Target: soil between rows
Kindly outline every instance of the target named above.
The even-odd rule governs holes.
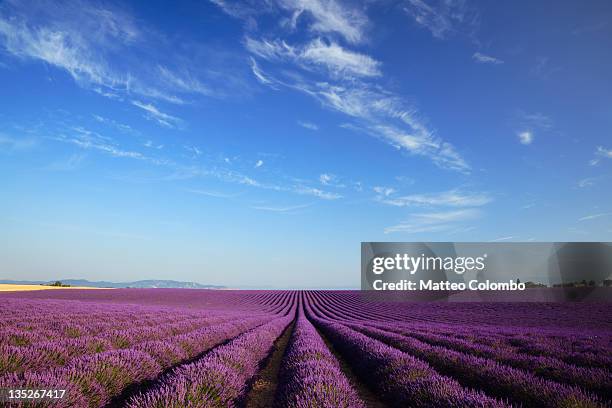
[[[275,341],[272,352],[262,363],[262,368],[255,377],[248,393],[240,405],[246,408],[269,408],[274,406],[275,397],[278,384],[280,367],[296,322],[295,318],[292,323],[288,326],[280,337]]]
[[[321,331],[317,327],[317,331],[330,351],[339,363],[342,371],[355,391],[356,391],[359,397],[365,404],[369,408],[383,408],[387,407],[376,395],[373,391],[362,382],[358,378],[344,358],[337,351],[329,340],[325,337]]]

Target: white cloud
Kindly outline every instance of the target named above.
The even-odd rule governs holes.
[[[185,190],[185,191],[190,193],[207,196],[217,198],[233,198],[238,196],[238,194],[231,194],[223,193],[215,191],[211,191],[198,189],[189,189]]]
[[[320,175],[319,180],[323,185],[329,185],[335,178],[335,176],[328,174],[325,173]]]
[[[184,149],[191,153],[192,158],[196,158],[202,155],[204,153],[203,152],[198,146],[188,145],[183,145]]]
[[[70,128],[65,131],[61,131],[59,135],[54,137],[49,137],[49,139],[65,143],[69,143],[77,146],[82,149],[95,150],[112,157],[121,158],[128,158],[145,161],[152,164],[165,166],[176,165],[170,160],[161,158],[157,158],[145,155],[143,153],[133,150],[128,150],[121,147],[111,138],[106,136],[101,135],[95,132],[79,126]],[[71,136],[66,136],[67,132]]]
[[[428,158],[438,167],[468,174],[471,170],[471,166],[451,143],[439,137],[414,108],[403,99],[372,81],[382,75],[379,62],[367,55],[346,49],[330,39],[315,38],[302,45],[291,45],[282,40],[255,39],[247,35],[244,44],[251,54],[268,62],[265,75],[255,59],[251,59],[251,70],[259,82],[275,89],[283,87],[304,93],[320,102],[326,108],[350,116],[353,120],[345,128],[362,132],[379,139],[401,151]],[[323,7],[323,3],[308,0],[296,1],[284,2],[294,12],[298,12],[297,19],[308,11],[310,6]],[[452,14],[460,19],[458,11]],[[335,3],[326,1],[327,5]]]
[[[469,174],[470,166],[450,143],[444,141],[440,138],[419,119],[415,110],[406,108],[400,98],[377,87],[361,83],[354,83],[349,86],[339,85],[334,85],[324,82],[308,83],[284,84],[305,93],[317,99],[326,107],[340,112],[359,120],[359,124],[344,124],[344,128],[361,131],[385,141],[399,150],[427,157],[439,167]]]
[[[205,174],[213,176],[224,181],[232,182],[262,189],[280,192],[287,192],[295,194],[312,196],[326,200],[336,200],[343,197],[339,194],[300,184],[292,185],[277,184],[261,182],[243,174],[234,171],[226,170],[218,170],[211,172],[206,172]]]
[[[251,64],[251,68],[254,75],[259,82],[265,85],[266,85],[270,86],[274,88],[274,81],[273,81],[267,77],[259,67],[257,63],[254,58],[250,57]]]
[[[292,212],[297,210],[306,208],[311,206],[313,204],[302,204],[304,205],[287,206],[283,207],[263,206],[253,206],[252,208],[257,210],[273,212],[284,213]]]
[[[493,64],[495,65],[504,63],[504,61],[494,57],[480,53],[481,52],[477,52],[473,54],[473,58],[476,62],[480,63]]]
[[[70,126],[62,125],[53,131],[58,136],[48,137],[47,139],[59,142],[72,144],[84,150],[94,150],[112,157],[138,160],[167,168],[173,170],[172,174],[164,178],[164,180],[182,180],[197,177],[211,177],[223,182],[237,184],[270,191],[316,197],[323,200],[339,200],[342,195],[307,185],[307,181],[289,177],[290,182],[282,183],[266,182],[228,168],[216,167],[206,167],[199,165],[184,165],[163,157],[157,157],[146,155],[141,152],[124,148],[112,138],[80,126]],[[0,151],[18,148],[26,148],[26,145],[21,145],[20,140],[12,138],[0,133]],[[229,198],[227,194],[204,190],[190,189],[190,193]],[[195,154],[204,154],[199,148],[192,146],[183,146]],[[156,146],[152,143],[145,142],[143,146],[159,149],[163,146]],[[221,161],[227,164],[233,163],[228,157],[220,157]],[[254,165],[263,165],[263,160],[258,160]],[[70,161],[76,165],[76,157]]]
[[[577,184],[579,188],[583,188],[592,187],[595,183],[596,179],[594,178],[586,178],[581,180],[580,179]]]
[[[257,40],[247,37],[245,41],[246,48],[253,54],[266,60],[291,62],[297,64],[303,69],[311,70],[323,67],[328,73],[337,78],[358,77],[374,77],[381,76],[380,63],[369,56],[348,50],[333,42],[325,42],[319,38],[313,40],[304,46],[292,46],[281,40],[270,41],[266,40]],[[252,67],[256,76],[262,73],[252,61]]]
[[[365,28],[368,23],[367,17],[360,10],[348,8],[336,0],[279,0],[280,6],[294,13],[295,19],[299,19],[304,14],[308,14],[312,18],[312,22],[309,27],[312,31],[323,33],[335,33],[340,35],[347,41],[351,43],[357,43],[363,41]]]
[[[347,50],[333,42],[326,44],[320,39],[316,39],[307,45],[302,51],[300,58],[313,65],[324,66],[335,76],[377,77],[381,75],[380,67],[381,63],[368,56]]]
[[[315,124],[310,122],[298,121],[298,125],[310,130],[316,131],[320,128]]]
[[[581,222],[591,220],[612,215],[612,213],[608,212],[610,213],[603,213],[593,214],[582,217],[577,220]]]
[[[370,132],[391,144],[399,149],[415,154],[427,156],[437,165],[442,168],[452,169],[461,172],[469,172],[470,167],[467,163],[456,151],[453,146],[434,137],[433,133],[419,123],[411,120],[413,133],[390,126],[379,125],[370,128]]]
[[[383,197],[387,197],[395,193],[396,191],[394,188],[381,186],[377,186],[373,187],[373,189],[377,194]]]
[[[69,137],[64,135],[61,135],[55,138],[55,140],[73,144],[83,149],[93,149],[117,158],[129,158],[148,161],[155,162],[155,159],[151,159],[139,152],[135,151],[126,150],[119,147],[107,138],[96,133],[80,128],[74,128],[75,135]]]
[[[185,104],[184,95],[200,95],[222,97],[233,94],[241,85],[238,71],[219,79],[218,71],[227,72],[228,68],[226,63],[228,52],[206,49],[204,53],[195,47],[169,48],[169,42],[160,41],[161,35],[134,18],[124,9],[109,3],[89,2],[81,0],[68,0],[60,2],[40,1],[35,2],[19,1],[0,2],[0,46],[10,55],[23,61],[36,61],[45,63],[67,73],[81,86],[106,97],[122,101],[137,97],[145,97],[177,104]],[[212,89],[207,82],[215,82],[216,88]]]
[[[261,58],[268,60],[281,60],[287,58],[296,58],[295,51],[293,48],[283,41],[278,40],[272,41],[264,40],[257,40],[250,37],[245,37],[245,47],[253,54]]]
[[[280,13],[281,26],[295,30],[300,25],[305,24],[310,32],[337,35],[350,43],[357,43],[365,41],[365,30],[368,24],[367,16],[363,12],[356,8],[347,7],[346,3],[335,0],[272,0],[268,1],[252,0],[210,0],[230,16],[244,20],[250,30],[258,26],[254,18],[262,14],[272,14],[276,19]]]
[[[406,13],[414,19],[416,23],[430,31],[433,36],[440,39],[444,39],[451,33],[458,31],[459,28],[464,27],[469,31],[478,23],[478,16],[473,9],[469,8],[465,0],[406,0],[404,9]]]
[[[505,237],[500,237],[492,240],[489,242],[499,242],[511,240],[516,238],[513,236],[503,236]]]
[[[601,146],[598,146],[596,151],[596,155],[597,155],[604,158],[611,159],[612,159],[612,149],[608,149]]]
[[[138,40],[141,33],[128,15],[118,10],[94,6],[90,3],[72,2],[51,4],[43,2],[26,4],[15,2],[6,4],[0,11],[0,39],[9,53],[19,58],[39,60],[66,71],[78,82],[96,84],[112,89],[129,87],[129,76],[116,74],[109,67],[101,50],[110,50],[118,44],[129,44]],[[43,23],[35,19],[35,15],[39,17]]]
[[[160,111],[158,108],[151,104],[149,104],[135,100],[131,103],[135,106],[143,110],[147,113],[146,117],[150,119],[154,120],[161,125],[170,128],[174,128],[182,124],[182,120],[179,118]]]
[[[214,96],[217,94],[211,90],[209,86],[206,85],[192,75],[191,73],[187,72],[178,73],[171,70],[166,67],[158,66],[159,76],[168,86],[169,88],[188,93],[200,94],[206,96]]]
[[[322,185],[335,187],[338,188],[345,188],[346,186],[345,184],[340,182],[339,177],[333,174],[328,173],[324,173],[319,176],[319,181]]]
[[[264,163],[263,160],[259,160],[255,163],[254,167],[256,168],[260,168],[259,167],[263,166]]]
[[[153,148],[158,150],[163,149],[164,145],[162,144],[154,144],[152,140],[147,140],[143,145],[148,148]]]
[[[258,1],[257,8],[254,2],[250,2],[241,0],[228,0],[209,0],[214,4],[221,8],[225,13],[235,18],[246,19],[250,19],[253,15],[258,14],[262,12],[262,8],[267,5],[263,2]]]
[[[297,193],[304,195],[309,195],[317,197],[322,199],[329,200],[334,200],[342,198],[342,195],[336,193],[323,191],[317,188],[310,187],[304,186],[297,186],[291,190]]]
[[[129,125],[122,123],[116,121],[112,119],[103,117],[99,115],[94,114],[93,116],[95,120],[106,125],[113,127],[122,132],[128,134],[137,134],[138,132]]]
[[[408,233],[440,232],[453,230],[460,226],[463,222],[479,218],[481,214],[479,210],[467,208],[459,210],[442,212],[422,213],[411,214],[409,220],[384,229],[384,234],[399,232]]]
[[[590,166],[595,166],[599,164],[602,159],[612,159],[612,149],[605,148],[602,146],[598,146],[596,149],[595,154],[595,158],[589,161]]]
[[[519,137],[519,142],[524,145],[529,145],[533,142],[534,136],[532,132],[530,131],[522,131],[517,134],[518,139]]]
[[[379,194],[375,199],[382,203],[398,207],[419,206],[424,206],[463,207],[476,207],[485,205],[493,201],[491,197],[483,193],[465,193],[455,189],[437,193],[414,194],[403,196],[395,196],[393,191],[389,194],[382,194],[383,190],[374,190]]]

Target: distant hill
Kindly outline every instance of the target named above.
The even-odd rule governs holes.
[[[212,285],[204,285],[193,282],[186,282],[170,280],[144,280],[128,282],[91,281],[83,279],[60,279],[61,283],[73,286],[83,286],[103,288],[178,288],[201,289],[224,289],[226,286]],[[45,281],[30,281],[8,280],[0,280],[0,283],[5,284],[49,284],[54,282],[57,280]]]

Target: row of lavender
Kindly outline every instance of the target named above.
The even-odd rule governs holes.
[[[0,313],[0,322],[3,338],[9,340],[0,344],[0,388],[58,388],[68,390],[63,400],[25,401],[21,406],[94,407],[104,406],[122,394],[129,387],[142,382],[157,379],[166,369],[192,359],[217,346],[281,315],[286,315],[288,308],[292,307],[294,294],[287,292],[267,297],[259,310],[247,312],[234,311],[236,304],[227,303],[226,311],[210,313],[205,310],[193,311],[161,307],[156,309],[83,302],[27,301],[8,301]],[[66,331],[57,317],[77,327],[79,331]],[[18,309],[36,311],[36,315],[22,313]],[[21,321],[15,324],[15,317],[22,315]],[[90,319],[81,319],[87,312]]]
[[[249,382],[256,373],[259,365],[268,355],[272,349],[275,341],[294,319],[296,309],[292,308],[287,314],[246,332],[228,343],[216,348],[201,358],[192,363],[180,366],[163,377],[155,387],[143,393],[136,395],[129,401],[128,406],[132,408],[138,408],[169,407],[173,408],[192,407],[230,407],[234,405],[245,397]]]
[[[481,318],[472,304],[447,304],[446,309],[452,307],[457,317],[457,322],[448,324],[443,313],[439,318],[430,318],[429,322],[424,323],[419,315],[423,309],[422,304],[411,304],[415,307],[412,315],[402,310],[406,307],[406,303],[359,303],[361,296],[353,294],[343,294],[319,292],[312,294],[326,305],[325,315],[332,319],[357,322],[370,321],[387,324],[413,332],[418,331],[460,338],[469,342],[497,348],[502,347],[511,353],[554,358],[577,366],[612,369],[612,349],[611,322],[609,318],[610,307],[607,303],[593,304],[573,304],[571,311],[558,304],[535,304],[530,306],[537,318],[532,317],[528,328],[523,326],[526,320],[514,315],[516,304],[503,304],[499,305],[481,304],[482,308],[504,310],[505,316],[487,324],[480,323]],[[594,320],[592,327],[575,326],[566,327],[565,318],[570,319]],[[428,304],[431,309],[440,309],[439,304]],[[532,328],[537,321],[542,322],[542,327]],[[477,322],[464,323],[470,316]],[[380,317],[381,309],[386,316],[384,319]],[[547,316],[542,310],[547,311]]]
[[[322,292],[308,294],[307,308],[309,316],[330,339],[347,360],[353,363],[357,373],[361,373],[362,380],[381,393],[390,406],[455,406],[453,401],[464,399],[459,406],[497,406],[505,404],[520,406],[547,407],[569,406],[574,407],[597,407],[609,405],[612,392],[612,378],[608,364],[610,331],[599,331],[600,335],[580,352],[574,352],[569,362],[560,358],[562,350],[554,350],[555,357],[529,354],[546,347],[513,348],[512,345],[532,346],[540,340],[546,345],[546,334],[540,335],[538,330],[516,327],[517,337],[512,327],[502,327],[498,332],[493,325],[454,325],[455,336],[448,333],[453,326],[444,324],[441,332],[437,330],[438,323],[432,321],[427,325],[415,319],[401,319],[398,315],[404,305],[372,303],[371,308],[355,307],[355,299]],[[488,345],[462,339],[477,336],[481,329],[488,340],[492,337],[499,340]],[[556,343],[556,337],[572,336],[572,329],[567,332],[556,331],[551,342]],[[388,310],[386,321],[374,318],[385,306]],[[512,317],[511,308],[505,318]],[[592,353],[594,348],[602,354]],[[586,356],[581,359],[575,355]]]
[[[28,386],[61,385],[70,390],[63,406],[96,407],[118,399],[133,408],[235,406],[243,404],[251,383],[282,332],[291,329],[291,337],[280,368],[278,389],[273,403],[280,407],[365,407],[375,403],[364,398],[363,390],[368,387],[386,406],[443,407],[608,407],[612,390],[610,335],[609,306],[576,305],[571,320],[583,315],[586,324],[572,326],[562,323],[565,310],[554,304],[530,305],[536,315],[525,319],[523,305],[515,316],[512,305],[496,306],[482,304],[491,320],[479,315],[473,305],[453,304],[458,322],[452,322],[448,307],[430,303],[428,307],[441,313],[439,321],[421,304],[374,301],[354,292],[274,292],[256,291],[242,294],[228,293],[224,308],[218,302],[224,298],[215,292],[211,306],[187,309],[167,305],[139,306],[108,304],[108,309],[98,303],[66,306],[72,326],[42,322],[29,315],[19,321],[19,310],[0,311],[0,324],[11,351],[40,356],[28,369],[8,369],[0,379],[0,386]],[[50,319],[62,304],[71,303],[67,300],[23,304]],[[59,350],[73,350],[54,362],[43,350],[53,350],[56,344]],[[12,356],[0,345],[0,370]],[[152,380],[125,398],[125,390],[146,380]],[[42,334],[24,340],[17,335],[32,330]],[[116,315],[116,322],[98,321]],[[596,328],[589,319],[602,319]],[[204,298],[211,292],[203,291],[198,293]],[[48,307],[51,313],[39,310]]]

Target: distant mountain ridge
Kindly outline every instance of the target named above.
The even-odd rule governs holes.
[[[84,286],[102,288],[178,288],[201,289],[224,289],[226,286],[216,285],[204,285],[199,283],[168,280],[142,280],[130,282],[89,281],[85,279],[60,279],[61,283],[73,286]],[[49,281],[40,281],[0,280],[0,283],[5,284],[49,284],[55,282],[55,280]]]

